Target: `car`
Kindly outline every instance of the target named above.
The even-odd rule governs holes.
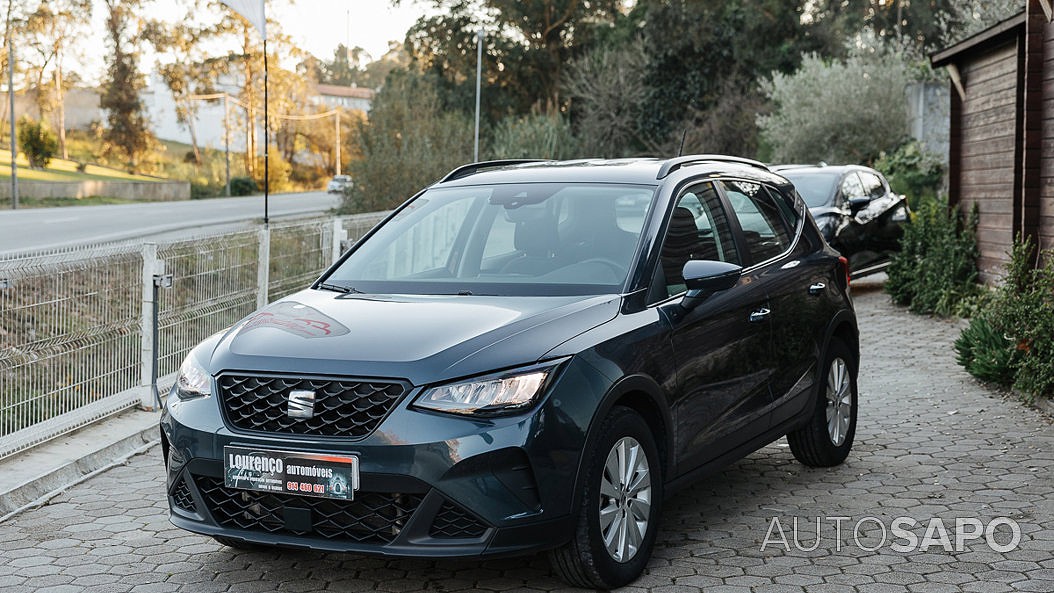
[[[695,155],[669,159],[485,162],[462,166],[407,201],[362,238],[310,287],[274,302],[193,348],[181,366],[160,420],[171,523],[235,548],[259,546],[427,558],[503,556],[547,552],[555,574],[577,587],[609,589],[633,582],[647,565],[656,540],[664,500],[670,493],[786,435],[793,456],[808,466],[834,466],[845,460],[853,444],[857,418],[858,333],[846,262],[824,241],[791,183],[756,161],[718,155]]]
[[[888,182],[881,173],[869,167],[853,165],[832,166],[821,163],[817,165],[792,165],[772,166],[773,170],[789,179],[804,199],[824,238],[849,260],[852,277],[861,277],[883,271],[889,266],[892,255],[900,250],[900,240],[910,216],[910,209],[905,196],[897,194],[891,190]]]
[[[327,188],[327,193],[344,193],[346,189],[348,189],[353,186],[353,183],[350,176],[346,175],[336,175],[329,182]]]

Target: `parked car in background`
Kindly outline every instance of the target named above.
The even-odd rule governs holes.
[[[772,168],[791,181],[806,203],[824,238],[843,255],[849,259],[852,276],[858,277],[882,271],[888,266],[891,255],[899,250],[903,228],[910,218],[906,196],[895,194],[882,174],[868,167],[851,165],[838,166],[820,165],[779,165]]]
[[[352,187],[353,183],[349,175],[336,175],[328,182],[327,193],[342,193],[348,188]]]
[[[833,466],[845,460],[853,444],[857,415],[858,334],[846,261],[821,239],[793,185],[757,161],[704,154],[677,158],[553,162],[503,161],[462,166],[399,207],[308,288],[273,303],[192,349],[182,365],[160,421],[171,522],[235,548],[263,545],[393,556],[477,558],[548,551],[554,572],[572,585],[597,589],[617,588],[638,578],[652,556],[665,495],[787,434],[792,454],[807,466]]]

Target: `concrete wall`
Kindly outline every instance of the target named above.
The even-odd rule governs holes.
[[[115,181],[93,180],[78,182],[47,182],[18,180],[19,196],[25,198],[82,198],[94,196],[102,196],[132,200],[157,201],[186,200],[190,198],[190,183],[179,181],[151,182],[145,181]],[[11,200],[11,184],[7,179],[0,183],[0,200]]]
[[[940,157],[943,164],[948,164],[950,139],[949,132],[950,100],[948,83],[944,82],[911,83],[906,90],[909,113],[910,135],[922,144],[927,151]]]

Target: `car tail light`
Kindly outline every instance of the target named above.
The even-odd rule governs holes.
[[[840,255],[839,260],[843,268],[845,276],[845,286],[847,290],[850,288],[851,282],[851,276],[848,261],[846,257]]]

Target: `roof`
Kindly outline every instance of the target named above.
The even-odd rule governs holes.
[[[956,62],[967,54],[1001,43],[1015,36],[1019,33],[1017,29],[1025,27],[1026,13],[1022,12],[940,51],[934,53],[930,55],[932,67],[937,68]]]
[[[796,165],[777,165],[772,167],[772,170],[782,175],[790,173],[796,174],[801,173],[807,174],[814,173],[841,173],[852,170],[871,170],[867,167],[859,165],[829,165],[825,164],[807,165]]]
[[[445,186],[464,186],[502,183],[593,182],[636,184],[654,186],[661,182],[660,176],[671,176],[678,171],[691,171],[695,173],[718,173],[781,184],[786,182],[763,166],[756,166],[744,162],[715,160],[722,158],[716,155],[699,155],[698,159],[692,160],[690,156],[673,159],[645,158],[611,159],[586,159],[563,161],[541,161],[500,163],[481,163],[479,167],[466,166],[464,174],[456,170],[439,183]],[[671,170],[670,164],[680,165]]]
[[[364,87],[348,86],[325,84],[318,83],[316,87],[317,94],[323,96],[330,96],[356,98],[370,100],[374,98],[376,91],[372,89]]]

